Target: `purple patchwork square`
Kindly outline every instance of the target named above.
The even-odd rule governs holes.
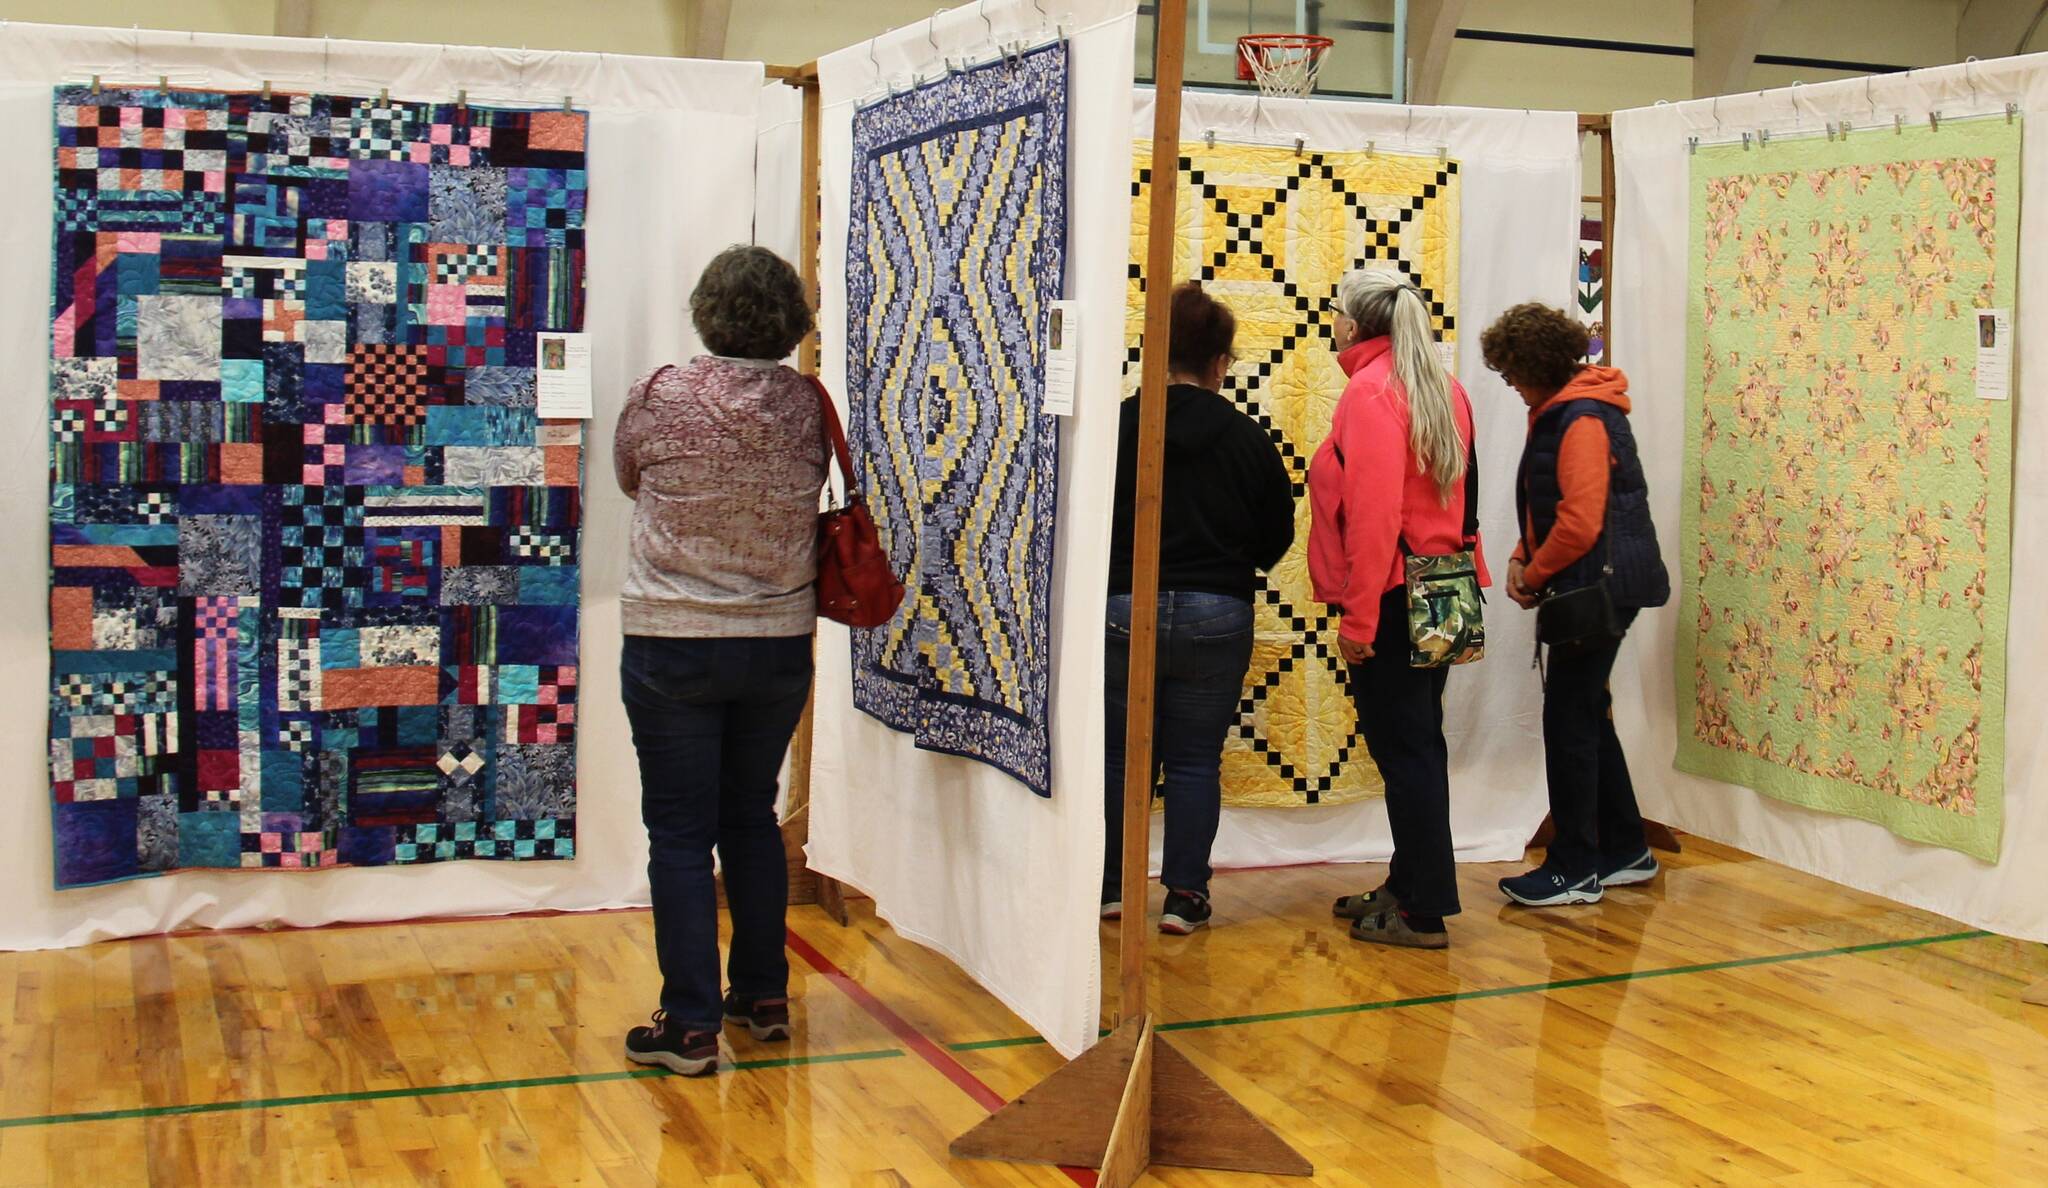
[[[403,483],[408,449],[402,445],[349,445],[346,449],[343,473],[344,482],[348,485],[399,485]]]
[[[407,162],[371,159],[352,161],[349,170],[348,218],[360,221],[399,222],[426,222],[429,210],[429,166]]]

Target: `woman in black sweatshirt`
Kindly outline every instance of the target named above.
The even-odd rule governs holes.
[[[1209,856],[1220,819],[1221,748],[1237,711],[1252,651],[1256,573],[1276,565],[1291,546],[1295,530],[1293,479],[1268,433],[1217,391],[1232,362],[1236,319],[1229,309],[1188,281],[1173,293],[1163,494],[1154,743],[1154,769],[1161,772],[1166,811],[1162,880],[1168,892],[1159,928],[1173,934],[1187,934],[1209,922]],[[1114,507],[1107,642],[1105,779],[1107,835],[1102,918],[1121,918],[1121,840],[1130,630],[1138,401],[1130,398],[1122,409]]]

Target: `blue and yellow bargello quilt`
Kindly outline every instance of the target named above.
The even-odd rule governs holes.
[[[1059,437],[1056,418],[1041,412],[1048,303],[1061,296],[1065,256],[1067,50],[1063,42],[972,70],[864,107],[855,115],[848,257],[848,402],[856,476],[907,596],[891,623],[852,634],[855,704],[893,728],[913,734],[919,748],[980,759],[1014,776],[1040,795],[1050,794],[1050,631]]]
[[[574,854],[581,427],[536,417],[536,364],[549,333],[580,330],[584,313],[585,115],[345,96],[65,88],[55,92],[55,219],[51,334],[50,767],[57,885],[78,886],[186,868],[318,868],[474,859],[570,858]]]

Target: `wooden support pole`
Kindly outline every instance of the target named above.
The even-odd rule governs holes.
[[[783,840],[789,871],[789,903],[796,904],[818,903],[838,924],[847,924],[843,887],[836,881],[809,871],[802,854],[808,841],[814,748],[814,694],[807,704],[791,742],[789,755],[790,777],[783,829]],[[798,267],[808,301],[815,311],[819,302],[819,286],[821,106],[815,63],[800,67],[768,66],[767,76],[802,91],[800,202],[801,247]],[[806,375],[816,375],[820,358],[820,331],[815,328],[798,347],[798,367]]]
[[[1596,132],[1601,148],[1601,168],[1602,186],[1601,201],[1602,223],[1602,280],[1603,290],[1602,315],[1603,327],[1601,363],[1606,366],[1611,360],[1614,319],[1614,307],[1612,279],[1614,275],[1614,223],[1617,206],[1615,193],[1616,173],[1611,122],[1603,118]]]
[[[1147,879],[1161,510],[1174,238],[1163,233],[1152,236],[1142,277],[1147,302],[1142,360],[1133,556],[1132,613],[1121,870],[1124,913],[1120,934],[1120,1023],[1110,1036],[963,1135],[950,1146],[954,1156],[1100,1167],[1099,1188],[1127,1188],[1153,1164],[1299,1176],[1313,1175],[1313,1166],[1163,1039],[1156,1038],[1146,1005]],[[1161,229],[1175,226],[1187,0],[1159,0],[1155,68],[1155,110],[1150,225]]]
[[[1146,1014],[1146,964],[1150,805],[1153,785],[1153,737],[1164,444],[1167,408],[1167,380],[1175,236],[1163,232],[1175,226],[1187,0],[1160,0],[1157,23],[1149,226],[1162,231],[1150,236],[1144,272],[1145,310],[1135,488],[1131,625],[1128,680],[1121,871],[1124,917],[1119,950],[1119,1020],[1138,1019]]]

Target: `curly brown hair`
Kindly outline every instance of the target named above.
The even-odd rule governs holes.
[[[719,356],[777,361],[787,357],[813,328],[814,320],[802,281],[790,263],[763,247],[737,244],[720,253],[706,267],[690,299],[692,322],[708,350]]]
[[[1565,386],[1580,369],[1591,346],[1588,328],[1561,310],[1533,301],[1511,307],[1483,332],[1481,342],[1484,363],[1511,384],[1552,392]]]

